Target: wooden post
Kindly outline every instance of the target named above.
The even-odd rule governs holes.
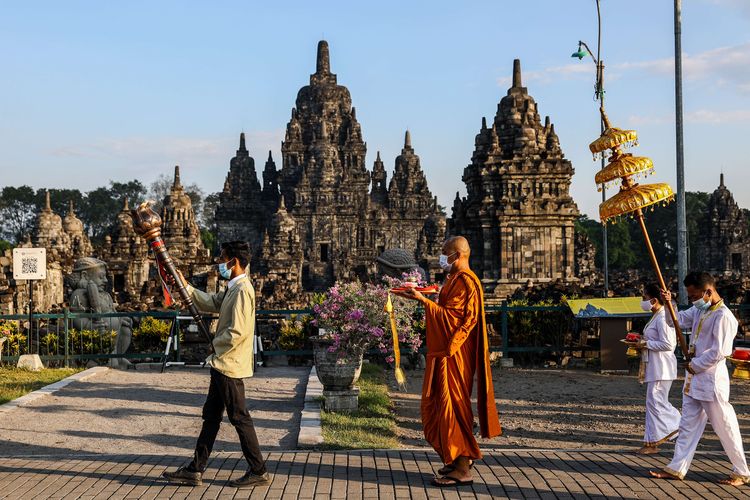
[[[639,208],[635,213],[637,219],[644,237],[649,255],[660,286],[663,290],[667,290],[666,286],[651,243],[645,223],[642,210]],[[685,339],[682,333],[671,301],[668,301],[665,305],[671,316],[676,332],[681,349],[686,360],[689,360],[689,350]]]

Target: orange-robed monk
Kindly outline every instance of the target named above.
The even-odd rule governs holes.
[[[423,385],[421,408],[423,426],[426,439],[438,453],[446,466],[439,470],[440,477],[434,479],[433,484],[439,487],[472,484],[471,468],[472,461],[483,457],[473,433],[473,416],[471,398],[475,372],[477,376],[477,399],[481,436],[489,439],[502,433],[495,402],[484,313],[482,285],[469,266],[470,248],[467,239],[459,236],[448,239],[443,246],[440,264],[448,273],[436,304],[412,288],[398,295],[420,301],[425,309],[427,337],[427,363]]]

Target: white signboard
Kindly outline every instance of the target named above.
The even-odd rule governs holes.
[[[46,279],[46,248],[15,248],[13,251],[13,275],[15,280],[41,280]]]

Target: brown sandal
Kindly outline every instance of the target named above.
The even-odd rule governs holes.
[[[455,465],[452,463],[446,465],[442,468],[437,471],[439,476],[444,476],[452,472],[456,469]],[[473,469],[474,462],[470,461],[469,465],[469,469]]]
[[[652,470],[649,470],[649,473],[652,477],[660,479],[669,479],[681,481],[683,478],[676,474],[671,473],[664,470],[660,470],[656,471]]]

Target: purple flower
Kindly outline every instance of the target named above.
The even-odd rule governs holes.
[[[359,309],[355,309],[348,313],[348,319],[352,321],[357,321],[361,320],[364,316],[363,310]]]

